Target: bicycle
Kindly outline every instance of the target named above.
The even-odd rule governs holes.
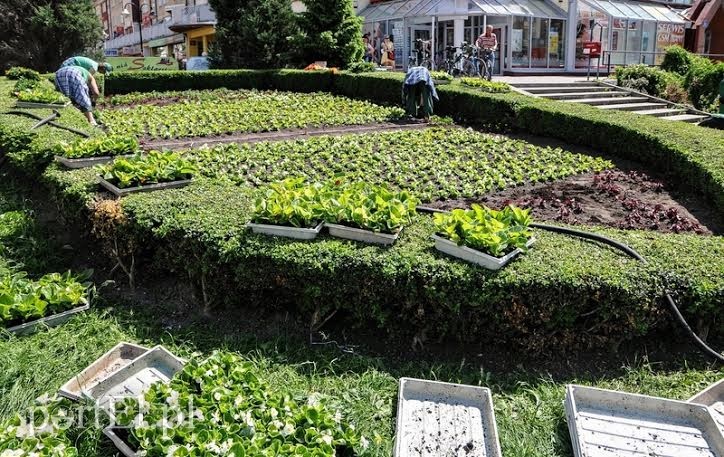
[[[409,57],[408,67],[421,66],[427,68],[428,70],[432,70],[433,64],[431,57],[430,50],[430,42],[419,39],[415,39],[415,48],[411,51],[412,53]]]
[[[458,59],[460,64],[461,74],[465,76],[475,77],[480,76],[479,62],[477,56],[477,48],[466,42],[462,42],[461,46],[462,52]]]
[[[482,57],[483,69],[480,76],[488,81],[492,81],[492,74],[493,70],[492,65],[492,59],[494,50],[490,49],[482,49]]]

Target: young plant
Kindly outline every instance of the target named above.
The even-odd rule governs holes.
[[[488,81],[480,78],[468,77],[464,77],[460,79],[462,84],[468,86],[478,88],[484,91],[494,93],[505,93],[510,91],[510,86],[506,83],[502,82]]]
[[[71,143],[63,142],[59,143],[56,148],[57,154],[70,159],[103,156],[108,156],[127,155],[136,153],[140,151],[139,144],[136,138],[132,136],[114,135],[106,135],[88,139],[79,139]]]
[[[324,203],[325,207],[325,218],[327,222],[340,224],[383,233],[394,233],[400,230],[405,224],[409,224],[412,216],[419,201],[404,190],[397,192],[392,190],[386,185],[376,185],[365,182],[343,184],[336,188],[336,195],[334,199]]]
[[[291,226],[301,228],[308,228],[316,226],[325,216],[324,207],[321,203],[325,193],[330,190],[319,183],[307,184],[304,178],[290,178],[281,182],[270,184],[263,196],[256,199],[253,212],[252,222],[256,223]]]
[[[29,279],[23,271],[4,275],[0,280],[0,326],[7,327],[39,319],[50,315],[57,314],[88,303],[88,284],[83,283],[83,277],[73,275],[69,272],[63,274],[53,273],[44,276],[36,281]]]
[[[152,151],[146,155],[137,155],[131,158],[116,158],[112,164],[98,166],[101,176],[106,180],[121,188],[189,179],[199,170],[194,164],[177,153],[169,151]]]
[[[499,211],[473,204],[470,210],[455,209],[448,214],[439,213],[434,215],[434,224],[438,234],[458,244],[466,246],[496,257],[500,257],[516,249],[526,250],[528,242],[532,236],[529,226],[532,221],[530,214],[530,210],[509,206]]]
[[[33,84],[31,83],[23,83],[24,80],[19,81],[19,86],[24,88],[15,92],[15,94],[19,101],[28,102],[50,104],[55,104],[62,105],[69,101],[64,95],[54,89],[50,83],[46,84],[40,83],[32,87],[24,87],[25,84]]]
[[[431,71],[430,73],[433,80],[451,81],[453,80],[453,76],[445,72],[441,71]]]

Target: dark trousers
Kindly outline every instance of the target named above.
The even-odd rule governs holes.
[[[433,113],[433,100],[432,93],[427,85],[423,82],[412,85],[408,85],[404,88],[406,89],[405,108],[407,114],[414,117],[430,117]]]

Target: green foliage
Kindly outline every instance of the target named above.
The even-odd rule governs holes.
[[[101,117],[111,133],[119,133],[156,138],[166,138],[216,135],[224,133],[272,131],[292,128],[319,127],[327,125],[341,125],[360,124],[397,119],[404,115],[401,109],[376,106],[368,102],[357,101],[327,94],[303,94],[282,92],[230,91],[218,93],[218,97],[207,100],[181,100],[177,103],[165,106],[140,105],[130,108],[105,111]]]
[[[464,77],[459,81],[464,85],[477,88],[482,90],[486,92],[497,93],[503,93],[510,92],[510,86],[506,83],[502,82],[490,81],[480,78],[468,77]]]
[[[388,184],[397,189],[407,189],[420,198],[427,201],[445,198],[466,198],[479,197],[491,191],[529,182],[545,182],[584,172],[599,171],[613,167],[610,161],[568,152],[558,148],[542,148],[520,141],[496,137],[462,129],[431,128],[423,130],[354,135],[313,137],[307,140],[263,142],[252,144],[228,144],[188,151],[187,157],[197,164],[201,174],[210,178],[227,178],[238,184],[257,186],[302,175],[312,181],[326,181],[337,174],[344,174],[351,181],[362,181],[378,184]]]
[[[454,209],[448,214],[438,213],[434,215],[435,228],[440,235],[460,245],[466,246],[496,257],[500,257],[516,249],[527,250],[526,244],[532,236],[529,226],[532,221],[529,209],[522,209],[512,206],[508,206],[499,211],[473,204],[470,210]]]
[[[660,66],[661,70],[676,73],[681,76],[685,76],[688,72],[692,61],[692,54],[680,46],[676,45],[677,46],[671,46],[667,48],[662,62]]]
[[[15,93],[15,95],[19,101],[36,103],[64,105],[69,100],[63,94],[55,90],[52,86],[48,87],[44,85],[39,85],[34,88],[21,90]]]
[[[668,91],[673,92],[675,88],[682,88],[683,82],[681,77],[658,68],[643,64],[637,64],[616,69],[617,85],[629,88],[655,96],[662,96]]]
[[[307,185],[304,178],[290,178],[281,182],[271,184],[262,197],[257,198],[254,207],[252,218],[252,222],[265,224],[286,225],[301,228],[308,228],[316,226],[323,219],[325,214],[323,201],[330,199],[329,193],[330,189],[318,183]]]
[[[684,83],[688,90],[690,100],[696,108],[707,111],[716,111],[719,97],[719,85],[724,77],[724,62],[720,62],[716,63],[706,58],[697,56],[692,56],[691,64],[689,70],[686,74]]]
[[[350,226],[362,229],[385,233],[396,233],[405,225],[410,223],[418,202],[408,191],[393,191],[386,184],[374,185],[367,182],[340,182],[337,186],[335,181],[327,185],[333,188],[332,200],[324,201],[324,218],[326,222]]]
[[[18,456],[51,457],[79,457],[78,452],[67,433],[65,427],[73,417],[72,413],[73,409],[70,400],[55,397],[49,398],[45,394],[27,411],[16,415],[0,425],[0,455],[9,457]]]
[[[54,273],[46,275],[37,280],[31,280],[22,272],[14,272],[0,277],[0,326],[8,327],[39,319],[46,316],[56,314],[73,308],[88,303],[87,295],[88,285],[81,282],[84,278],[72,275],[69,271],[64,274]]]
[[[211,48],[210,57],[214,68],[284,68],[290,63],[288,38],[295,34],[298,30],[290,2],[285,0],[256,0],[240,2],[232,0],[213,0],[209,2],[216,15],[216,37]]]
[[[57,154],[70,159],[103,156],[130,155],[140,151],[140,147],[136,138],[132,136],[118,135],[105,135],[94,138],[86,139],[78,139],[72,142],[58,142],[56,149]]]
[[[111,164],[98,166],[97,168],[104,179],[114,184],[120,188],[125,188],[149,184],[169,182],[190,178],[199,171],[190,161],[184,158],[180,154],[169,151],[152,151],[145,155],[137,155],[131,158],[116,158]]]
[[[364,73],[375,72],[376,64],[372,62],[358,61],[360,62],[354,62],[348,66],[348,71],[355,74]]]
[[[40,73],[34,70],[28,68],[22,67],[12,67],[6,71],[5,75],[8,79],[13,80],[20,80],[24,79],[36,81],[40,81],[41,79]]]
[[[327,61],[329,67],[335,67],[346,68],[353,63],[361,61],[364,54],[364,48],[362,40],[362,19],[355,14],[352,0],[302,0],[307,10],[297,17],[300,31],[291,38],[289,44],[296,54],[296,59],[300,66],[305,66],[316,61]]]
[[[91,0],[5,0],[0,7],[0,28],[5,32],[0,41],[0,70],[20,65],[42,71],[55,71],[66,58],[97,46],[102,37],[102,27]]]
[[[150,457],[164,457],[170,455],[208,455],[273,457],[278,456],[314,456],[323,457],[364,455],[363,439],[355,429],[343,420],[336,401],[318,394],[310,394],[308,398],[296,397],[286,389],[273,389],[259,378],[262,374],[250,363],[231,353],[217,352],[203,362],[190,361],[172,380],[170,384],[155,383],[145,393],[142,402],[132,397],[126,399],[119,407],[119,423],[132,425],[131,440]],[[171,416],[175,418],[167,428],[164,420]],[[188,418],[179,420],[179,414]],[[134,421],[140,412],[139,420]]]
[[[447,81],[451,81],[454,79],[453,76],[446,72],[442,71],[431,71],[430,73],[431,77],[435,80]]]

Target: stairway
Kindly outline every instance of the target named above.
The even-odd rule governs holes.
[[[642,115],[654,116],[669,121],[682,121],[692,123],[698,123],[705,120],[707,116],[688,113],[687,108],[680,108],[670,103],[666,103],[655,98],[637,94],[623,89],[588,81],[577,81],[573,82],[563,82],[511,83],[511,85],[519,91],[533,96],[558,100],[568,103],[582,103],[595,106],[603,110],[621,110],[633,112]]]

